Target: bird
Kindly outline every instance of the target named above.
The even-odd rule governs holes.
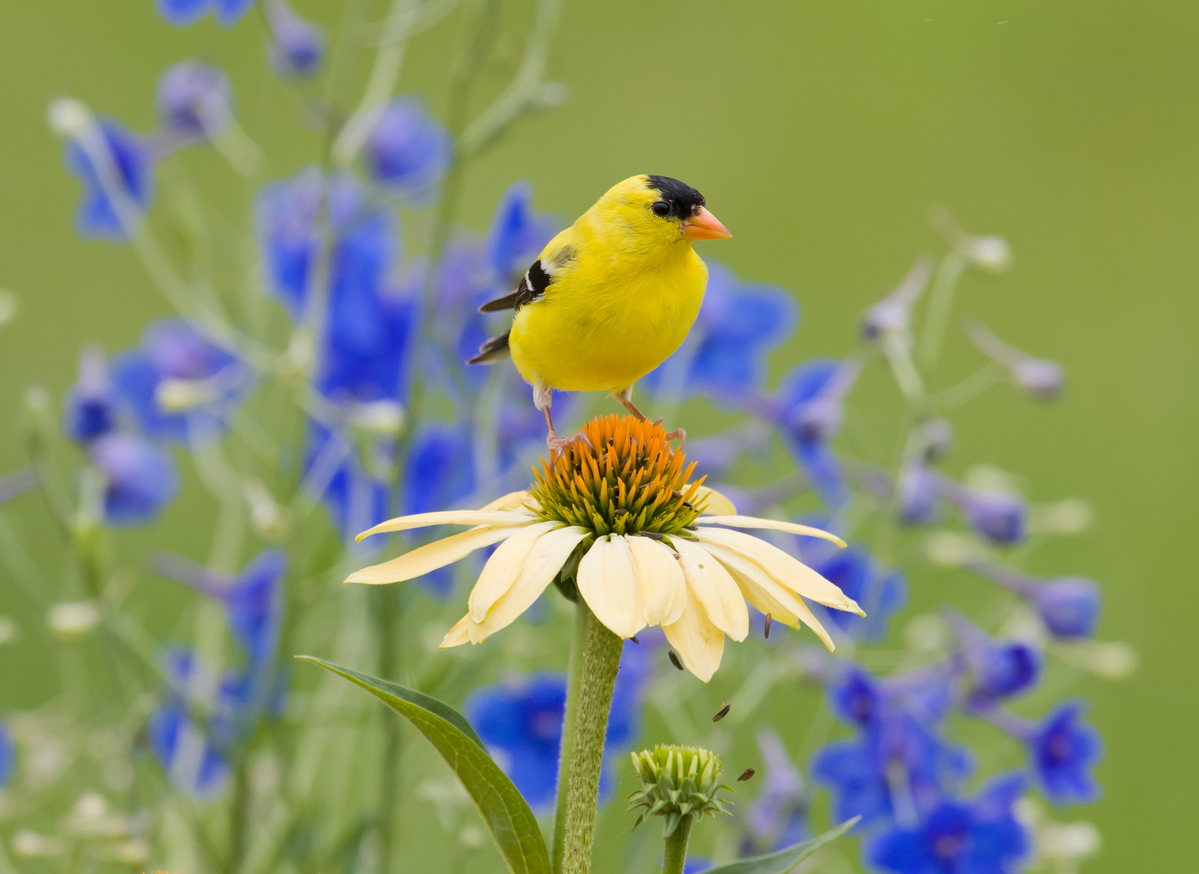
[[[510,331],[486,341],[468,364],[492,364],[510,357],[521,377],[533,387],[534,405],[544,416],[550,452],[560,452],[585,436],[559,437],[554,428],[551,409],[553,391],[607,391],[637,419],[647,419],[632,401],[633,384],[661,364],[682,344],[698,314],[707,284],[708,269],[691,245],[696,241],[729,238],[732,233],[707,209],[705,198],[694,188],[672,177],[639,174],[616,184],[568,228],[555,236],[543,249],[513,292],[479,306],[479,312],[515,311]],[[686,439],[682,429],[670,433],[670,439]]]

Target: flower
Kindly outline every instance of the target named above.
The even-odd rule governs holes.
[[[527,182],[519,181],[512,184],[503,194],[493,216],[486,243],[487,257],[496,282],[507,288],[515,285],[554,235],[558,224],[552,217],[535,214],[532,204],[532,186]]]
[[[68,170],[84,185],[84,193],[76,212],[76,226],[80,235],[89,239],[110,239],[123,242],[132,232],[133,226],[149,206],[153,195],[153,164],[150,153],[141,140],[116,121],[103,117],[85,120],[81,130],[72,135],[65,146],[64,157]]]
[[[6,726],[0,723],[0,791],[11,781],[16,768],[17,758],[16,746],[11,735]]]
[[[77,382],[67,393],[65,405],[64,430],[69,438],[80,443],[86,444],[113,431],[117,426],[119,400],[109,375],[102,351],[94,347],[87,347],[80,353]]]
[[[898,510],[900,519],[907,525],[925,525],[934,521],[939,513],[940,497],[938,486],[937,474],[923,462],[916,460],[910,460],[902,467],[897,488]]]
[[[973,801],[949,799],[942,800],[914,827],[896,827],[879,835],[866,846],[865,855],[874,866],[896,874],[1009,874],[1029,850],[1028,836],[1013,814],[1014,803],[1023,790],[1023,781],[1018,777],[1007,776],[994,779]]]
[[[373,180],[397,192],[419,199],[428,196],[439,182],[449,166],[453,149],[452,139],[442,125],[427,114],[415,98],[408,97],[394,100],[383,107],[373,125],[365,146],[370,174]]]
[[[227,751],[218,744],[209,729],[211,720],[197,720],[189,709],[189,701],[199,704],[215,713],[228,708],[231,683],[219,680],[203,664],[196,653],[189,649],[178,648],[166,651],[162,659],[163,672],[167,683],[164,698],[152,713],[147,726],[147,738],[151,751],[174,783],[184,790],[199,797],[213,797],[222,790],[231,772]]]
[[[746,601],[792,628],[808,624],[831,650],[833,642],[801,598],[860,613],[860,608],[835,586],[781,550],[738,529],[772,529],[842,541],[835,536],[807,526],[737,515],[728,500],[688,478],[695,466],[685,467],[685,454],[670,447],[663,426],[627,417],[610,416],[596,419],[582,429],[587,439],[543,466],[531,491],[511,493],[476,511],[448,511],[396,518],[371,528],[360,536],[446,524],[473,526],[469,530],[419,548],[390,561],[352,573],[346,582],[378,584],[410,580],[465,557],[476,549],[501,544],[487,562],[469,598],[469,611],[447,634],[442,647],[482,642],[524,613],[553,581],[571,582],[598,620],[616,635],[628,639],[647,626],[660,625],[688,669],[706,683],[719,665],[726,635],[740,642],[749,634]],[[706,515],[709,505],[721,512]]]
[[[868,340],[877,340],[888,334],[910,337],[910,315],[913,305],[917,302],[933,272],[935,261],[927,255],[921,255],[898,286],[886,297],[871,306],[863,318],[861,327],[863,336]]]
[[[174,498],[178,490],[178,473],[173,460],[167,451],[148,442],[136,434],[114,433],[95,440],[90,447],[91,460],[104,477],[103,506],[104,521],[115,526],[135,526],[152,522]]]
[[[221,26],[229,26],[237,22],[249,9],[255,0],[156,0],[157,9],[162,17],[169,23],[176,26],[189,26],[211,13]]]
[[[1042,665],[1040,653],[1030,645],[1019,641],[995,641],[959,614],[952,612],[945,618],[960,642],[964,659],[971,672],[974,685],[972,696],[994,701],[1026,692],[1039,681]]]
[[[669,838],[687,816],[696,821],[702,815],[715,816],[717,812],[729,815],[723,805],[731,802],[718,796],[720,791],[729,789],[719,783],[723,767],[718,755],[704,748],[673,745],[658,745],[653,749],[631,754],[634,769],[642,782],[642,788],[630,797],[628,811],[641,810],[633,829],[650,816],[665,817],[664,833]]]
[[[185,61],[170,67],[160,78],[157,94],[157,106],[159,115],[166,130],[187,139],[203,140],[216,137],[227,127],[232,117],[232,93],[228,78],[221,69],[196,61]]]
[[[325,36],[319,28],[300,17],[285,0],[267,0],[265,7],[267,19],[274,39],[270,49],[271,60],[277,73],[284,77],[308,77],[315,74],[323,61],[325,50]]]
[[[1029,355],[1004,342],[982,325],[978,323],[970,323],[965,330],[977,349],[1008,370],[1015,383],[1035,399],[1043,401],[1052,401],[1059,398],[1064,388],[1065,376],[1062,367],[1054,362]]]
[[[1003,492],[969,488],[943,476],[937,476],[937,486],[940,493],[958,505],[971,528],[982,537],[999,544],[1015,544],[1024,541],[1027,528],[1028,506],[1020,497]]]
[[[875,642],[884,636],[889,618],[901,609],[907,603],[907,582],[901,571],[879,567],[866,549],[852,545],[842,551],[821,540],[806,540],[801,543],[800,556],[806,564],[863,607],[866,613],[865,617],[834,610],[821,611],[836,625],[854,637]],[[806,520],[817,527],[826,528],[831,526],[824,520]]]
[[[252,385],[252,374],[248,367],[233,355],[205,338],[183,319],[167,319],[152,323],[144,332],[139,348],[115,355],[110,364],[112,379],[142,432],[152,438],[193,445],[210,441],[227,428],[232,414]]]
[[[646,378],[647,386],[668,397],[680,397],[688,390],[704,392],[718,399],[736,400],[746,392],[759,389],[766,378],[766,355],[792,333],[798,318],[798,305],[788,292],[778,287],[740,281],[730,268],[714,263],[709,267],[709,277],[702,306],[691,332],[681,348]]]
[[[1047,798],[1056,804],[1093,802],[1098,798],[1099,788],[1091,771],[1103,755],[1102,738],[1094,728],[1081,722],[1084,704],[1078,700],[1061,703],[1034,728],[1022,732],[1029,749],[1032,770]]]
[[[1094,634],[1100,613],[1101,597],[1098,585],[1091,580],[1079,577],[1064,577],[1047,580],[1021,573],[994,563],[976,560],[967,562],[965,567],[1019,594],[1033,606],[1044,625],[1054,637],[1064,639],[1088,638]]]

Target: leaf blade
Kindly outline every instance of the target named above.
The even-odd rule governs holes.
[[[776,852],[739,860],[707,869],[701,874],[788,874],[803,861],[819,849],[844,834],[858,822],[861,817],[856,817],[811,839]]]
[[[517,789],[487,753],[478,735],[457,711],[429,696],[315,657],[301,655],[296,658],[319,666],[350,681],[373,694],[406,719],[425,736],[455,773],[483,818],[503,859],[513,874],[550,874],[551,868],[547,848],[535,816]]]

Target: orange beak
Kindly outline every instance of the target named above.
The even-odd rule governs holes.
[[[698,213],[683,222],[683,237],[692,240],[701,240],[731,238],[731,234],[719,220],[708,210],[704,207],[700,207]]]

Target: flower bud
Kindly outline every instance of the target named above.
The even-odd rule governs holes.
[[[922,450],[925,461],[930,464],[941,461],[951,453],[954,445],[954,432],[952,424],[946,419],[942,417],[935,417],[922,422],[918,428],[918,436],[922,446]]]
[[[958,613],[952,612],[946,616],[946,622],[958,638],[966,664],[970,668],[974,682],[972,697],[993,701],[1025,692],[1037,683],[1041,673],[1041,656],[1037,650],[1023,642],[993,640]]]
[[[3,327],[11,322],[16,318],[19,311],[19,300],[15,293],[5,289],[0,291],[0,327]]]
[[[92,461],[104,477],[103,507],[105,520],[109,524],[123,526],[146,524],[154,519],[174,498],[178,490],[178,476],[174,461],[167,451],[146,441],[137,435],[117,433],[104,436],[91,445]]]
[[[47,625],[60,641],[68,641],[80,639],[90,633],[100,621],[101,617],[96,601],[88,599],[80,601],[59,603],[51,606],[47,613]]]
[[[68,437],[80,443],[86,444],[114,430],[117,424],[118,412],[118,399],[109,375],[103,352],[97,347],[88,347],[83,350],[80,356],[77,382],[68,392],[65,403],[64,430]]]
[[[81,136],[93,125],[93,117],[87,105],[80,101],[69,98],[58,98],[50,102],[48,109],[48,124],[54,133],[65,138],[76,138]]]
[[[899,515],[903,522],[910,525],[923,525],[931,523],[938,516],[940,497],[936,474],[928,467],[919,463],[908,463],[901,473],[897,488]]]
[[[1010,269],[1012,261],[1012,254],[1010,244],[1001,237],[993,235],[968,238],[963,251],[973,266],[984,272],[992,274],[1001,274]]]
[[[1046,626],[1056,638],[1083,638],[1093,636],[1098,620],[1101,603],[1098,587],[1092,580],[1076,577],[1063,577],[1040,584],[1030,584],[1022,590],[1033,605]]]
[[[195,61],[185,61],[168,69],[160,79],[157,95],[157,109],[164,125],[168,130],[190,138],[204,139],[216,137],[227,127],[232,117],[232,93],[227,76],[220,69]]]
[[[375,181],[406,194],[419,195],[427,193],[438,183],[448,167],[452,150],[452,141],[447,131],[426,113],[418,101],[412,98],[402,98],[385,105],[375,120],[366,143],[366,153],[371,176]]]
[[[697,819],[702,815],[714,816],[717,811],[729,815],[722,805],[731,802],[717,797],[720,790],[734,791],[719,782],[723,766],[716,754],[703,748],[672,745],[657,745],[654,750],[631,754],[633,765],[642,783],[642,788],[630,797],[628,811],[641,810],[634,829],[650,816],[665,816],[665,836],[671,836],[685,817]]]
[[[278,74],[285,77],[308,77],[314,75],[321,65],[325,51],[325,39],[323,33],[315,26],[297,15],[285,0],[268,0],[265,9],[274,40],[271,49],[271,58]]]

